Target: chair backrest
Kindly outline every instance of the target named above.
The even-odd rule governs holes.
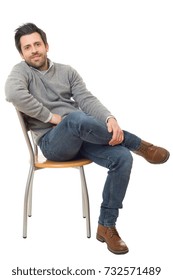
[[[16,109],[16,110],[19,120],[23,133],[29,152],[30,156],[30,160],[34,166],[35,158],[38,154],[38,148],[36,144],[34,142],[32,133],[28,130],[26,123],[24,119],[23,113]]]

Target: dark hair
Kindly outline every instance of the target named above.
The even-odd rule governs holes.
[[[18,27],[15,31],[15,45],[17,49],[21,54],[22,50],[21,52],[21,47],[20,38],[24,35],[26,35],[31,34],[35,32],[39,33],[45,45],[47,44],[47,40],[46,33],[35,25],[36,24],[30,23],[25,23],[27,24],[23,24],[23,25]]]

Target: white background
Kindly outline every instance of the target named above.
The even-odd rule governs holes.
[[[0,256],[0,279],[76,279],[76,276],[22,276],[18,277],[12,276],[12,270],[18,266],[22,269],[33,267],[44,269],[53,267],[62,269],[68,266],[73,269],[80,268],[92,268],[96,270],[97,276],[78,276],[79,279],[140,279],[169,279],[172,274],[172,258],[171,254],[173,249],[172,204],[172,157],[163,165],[151,165],[134,154],[134,163],[130,182],[117,225],[118,231],[130,249],[128,254],[120,256],[115,255],[106,250],[106,245],[99,242],[95,239],[102,190],[106,176],[107,170],[93,164],[86,166],[85,170],[88,184],[90,198],[92,235],[90,239],[86,238],[85,222],[82,218],[79,178],[76,170],[49,170],[37,171],[35,178],[33,204],[33,217],[29,219],[27,240],[22,238],[23,198],[25,185],[28,169],[28,155],[23,138],[13,106],[5,101],[4,86],[5,81],[14,64],[18,63],[21,59],[14,45],[14,30],[20,25],[27,22],[33,22],[46,32],[50,47],[49,56],[53,61],[68,64],[76,68],[86,82],[88,89],[102,101],[112,112],[117,118],[121,127],[136,134],[145,140],[165,147],[172,153],[172,102],[171,97],[173,90],[172,78],[173,74],[173,8],[172,1],[164,0],[130,0],[126,1],[106,0],[89,0],[23,1],[19,0],[13,1],[6,0],[0,10],[0,27],[1,41],[0,45],[1,61],[0,88],[1,86],[0,105],[1,133],[0,142],[1,151],[0,202]],[[151,266],[159,266],[163,269],[159,276],[142,275],[122,276],[105,275],[105,266],[115,267],[120,266],[125,267],[134,266],[143,268]]]

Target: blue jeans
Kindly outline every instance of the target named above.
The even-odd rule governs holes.
[[[95,163],[108,169],[108,173],[103,190],[103,200],[101,205],[100,214],[98,222],[104,226],[115,226],[117,218],[119,213],[119,209],[123,206],[122,204],[127,188],[129,182],[133,159],[130,151],[137,150],[140,144],[141,139],[135,135],[124,130],[124,140],[120,145],[112,146],[108,144],[112,136],[107,129],[106,124],[80,111],[72,112],[56,126],[49,131],[40,139],[39,144],[41,150],[47,159],[55,161],[64,161],[80,157],[85,157],[92,160]]]

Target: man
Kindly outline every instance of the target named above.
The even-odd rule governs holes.
[[[7,101],[12,102],[17,109],[25,114],[29,128],[33,131],[36,141],[46,158],[55,161],[63,161],[83,156],[90,159],[97,164],[107,168],[108,172],[103,191],[103,200],[101,206],[97,232],[97,239],[102,242],[106,242],[108,248],[112,253],[119,254],[123,254],[128,252],[128,247],[121,239],[115,227],[118,216],[126,191],[129,181],[132,165],[132,158],[131,151],[143,157],[149,162],[155,164],[163,163],[167,161],[169,157],[169,152],[165,149],[151,144],[142,140],[137,136],[131,133],[122,130],[113,114],[94,96],[88,91],[82,79],[77,72],[72,67],[53,62],[47,58],[47,53],[49,49],[45,32],[32,23],[27,23],[16,29],[15,36],[15,42],[17,49],[24,61],[14,66],[7,80],[5,89]]]

